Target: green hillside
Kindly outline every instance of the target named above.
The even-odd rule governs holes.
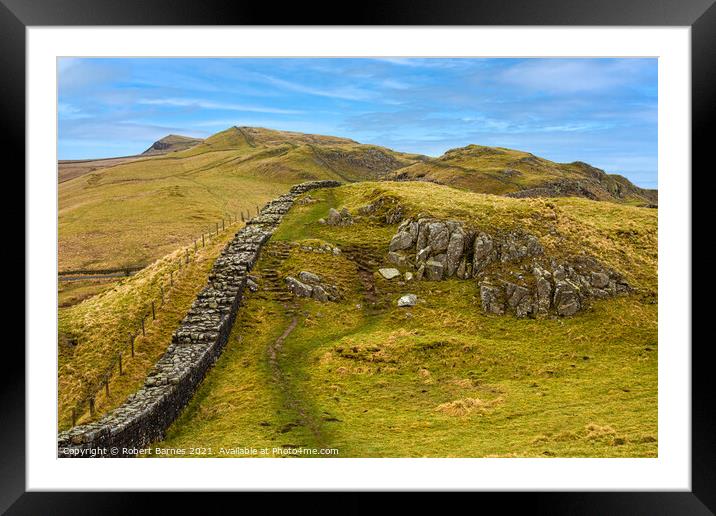
[[[564,196],[586,197],[594,200],[623,202],[641,205],[653,205],[657,203],[657,191],[638,188],[622,176],[607,174],[601,170],[581,162],[563,164],[550,161],[526,152],[503,148],[469,145],[461,148],[451,149],[438,158],[420,162],[394,173],[392,177],[398,179],[417,179],[439,183],[466,189],[474,192],[513,195],[523,197],[541,197]]]
[[[348,181],[382,177],[389,171],[415,161],[415,157],[394,152],[384,148],[359,144],[350,140],[261,129],[231,127],[188,149],[130,161],[79,176],[59,184],[58,242],[59,250],[59,270],[110,268],[145,265],[183,245],[191,242],[224,218],[239,216],[240,212],[255,212],[256,207],[286,191],[291,184],[316,179],[337,179]]]
[[[260,289],[246,297],[226,349],[160,447],[210,447],[212,456],[223,456],[221,449],[247,447],[293,449],[318,447],[337,448],[342,457],[657,457],[657,210],[576,198],[522,199],[480,194],[425,182],[365,182],[315,192],[292,208],[254,269]],[[633,289],[628,295],[596,300],[587,309],[571,317],[518,318],[485,314],[481,308],[479,290],[475,279],[434,281],[386,280],[376,270],[388,266],[388,245],[399,226],[390,216],[399,208],[402,218],[431,217],[454,220],[474,229],[496,233],[523,229],[536,237],[547,255],[555,259],[586,254],[623,275]],[[283,279],[298,276],[301,271],[313,272],[340,291],[340,299],[326,302],[290,295]],[[331,208],[345,208],[352,214],[352,225],[324,224]],[[408,292],[418,296],[414,307],[397,307],[396,300]]]
[[[69,287],[76,295],[84,290],[91,289],[82,301],[58,309],[58,410],[59,428],[70,428],[72,408],[76,410],[78,424],[90,420],[88,398],[95,395],[96,418],[118,406],[142,385],[148,372],[168,346],[173,332],[190,307],[200,289],[205,286],[210,269],[221,250],[241,224],[237,223],[206,239],[204,247],[178,249],[154,262],[135,275],[127,278],[104,280],[95,285],[79,282],[85,286],[72,288],[76,282],[60,282],[60,300],[67,296],[62,290]],[[124,354],[123,375],[119,376],[117,358],[120,352]],[[129,334],[135,335],[135,357],[130,355]],[[109,396],[101,385],[108,377],[110,383]],[[151,316],[151,303],[155,304],[155,320]],[[145,318],[145,335],[141,331],[141,319]],[[190,260],[186,264],[187,251]]]
[[[91,162],[62,164],[59,188],[59,270],[113,268],[145,265],[200,236],[222,219],[249,211],[286,190],[289,185],[314,179],[336,179],[349,182],[390,178],[430,181],[470,191],[522,197],[579,197],[638,205],[657,205],[657,191],[639,189],[622,176],[610,175],[584,163],[558,164],[521,151],[473,145],[449,151],[439,158],[400,153],[384,147],[360,144],[350,139],[249,127],[232,127],[202,141],[171,135],[157,142],[163,154]]]

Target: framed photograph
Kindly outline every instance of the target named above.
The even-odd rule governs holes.
[[[692,168],[705,161],[714,95],[716,9],[710,1],[602,3],[543,1],[536,5],[453,2],[439,7],[395,2],[358,12],[350,22],[260,6],[249,16],[234,4],[59,2],[2,0],[3,118],[9,126],[8,148],[23,149],[26,199],[25,354],[5,361],[1,508],[10,514],[128,512],[139,503],[127,491],[411,491],[516,492],[539,513],[709,514],[715,510],[713,420],[705,344],[692,344]]]

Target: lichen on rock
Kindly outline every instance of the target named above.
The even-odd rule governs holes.
[[[532,234],[519,230],[492,232],[467,228],[457,221],[420,217],[416,220],[408,219],[402,222],[389,244],[388,261],[402,267],[412,267],[415,271],[414,278],[418,280],[438,281],[454,277],[465,280],[473,278],[477,281],[483,310],[487,313],[502,315],[510,312],[518,317],[571,316],[587,307],[590,299],[598,299],[628,293],[631,289],[620,274],[602,265],[594,258],[582,255],[559,259],[547,256],[539,238]]]
[[[288,275],[285,279],[286,286],[291,293],[298,297],[311,298],[322,302],[335,301],[340,298],[340,293],[336,286],[325,283],[320,276],[308,271],[301,271],[298,275],[298,279]]]

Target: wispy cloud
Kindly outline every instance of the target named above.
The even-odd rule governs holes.
[[[148,105],[184,107],[218,110],[282,114],[303,114],[303,111],[291,109],[285,109],[255,105],[250,105],[231,103],[217,102],[208,100],[184,98],[162,98],[160,99],[139,99],[138,104]]]
[[[316,96],[347,100],[360,101],[364,101],[376,98],[377,92],[349,85],[343,86],[321,88],[306,84],[282,79],[268,75],[261,74],[260,76],[268,83],[286,90]]]
[[[73,120],[90,118],[93,116],[88,113],[84,113],[81,109],[68,103],[58,102],[58,118],[61,120]]]
[[[61,159],[95,157],[104,148],[109,156],[121,148],[126,155],[143,151],[151,142],[171,132],[191,136],[205,136],[234,125],[252,125],[278,129],[336,135],[416,153],[439,155],[447,149],[472,143],[518,148],[558,161],[585,161],[611,172],[620,172],[644,185],[656,182],[657,131],[657,59],[495,59],[400,57],[379,58],[172,58],[82,58],[58,59],[58,85],[59,152]]]
[[[563,59],[533,59],[520,62],[504,70],[498,77],[501,82],[530,90],[560,94],[608,91],[619,87],[632,86],[639,83],[636,79],[646,71],[651,70],[645,68],[640,60],[632,60],[582,59],[577,60]]]
[[[394,65],[412,68],[453,68],[460,67],[466,64],[466,60],[462,59],[428,58],[404,57],[379,57],[373,59],[376,61]]]

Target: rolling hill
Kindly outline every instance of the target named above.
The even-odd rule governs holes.
[[[657,455],[657,221],[657,194],[583,163],[558,164],[522,151],[473,145],[449,151],[435,159],[342,138],[247,127],[233,127],[190,145],[161,149],[164,153],[116,159],[59,184],[59,270],[148,266],[137,275],[104,285],[82,285],[63,294],[70,300],[59,312],[59,398],[61,428],[71,425],[72,413],[116,366],[114,360],[158,296],[168,294],[125,368],[96,399],[96,414],[79,413],[81,422],[95,419],[120,404],[141,385],[207,278],[211,265],[232,231],[215,236],[172,280],[167,278],[194,240],[214,230],[218,221],[256,212],[256,207],[285,192],[293,184],[322,178],[343,181],[343,187],[315,191],[296,202],[268,244],[254,270],[258,290],[246,297],[224,353],[160,446],[200,446],[336,447],[342,456],[651,456]],[[429,276],[417,281],[417,268],[397,260],[391,246],[403,223],[440,220],[469,229],[470,238],[489,231],[500,250],[491,267],[501,267],[495,283],[510,285],[503,315],[486,312],[481,272],[434,281]],[[511,303],[516,294],[535,286],[532,269],[546,266],[557,279],[563,260],[575,264],[596,260],[602,268],[588,271],[597,283],[619,277],[628,287],[617,296],[600,295],[569,316],[516,311]],[[307,272],[318,276],[340,295],[329,301],[293,296],[285,280]],[[506,269],[499,258],[523,251],[522,233],[529,234],[544,257]],[[377,270],[397,266],[401,275],[389,281]],[[418,301],[407,309],[395,303],[408,293]]]
[[[86,174],[124,163],[130,162],[138,158],[138,156],[127,156],[122,157],[99,159],[75,160],[62,160],[58,161],[58,183],[62,183]]]
[[[145,265],[192,241],[213,228],[222,218],[239,217],[241,212],[254,212],[257,206],[280,194],[292,184],[314,179],[335,179],[351,181],[383,177],[387,172],[414,163],[418,157],[371,145],[363,145],[346,139],[253,128],[231,127],[185,150],[169,151],[161,155],[142,156],[105,168],[92,170],[59,184],[59,270],[110,268]]]
[[[658,201],[657,191],[639,188],[620,175],[608,174],[601,170],[582,162],[562,164],[553,162],[526,152],[503,148],[470,145],[461,148],[451,149],[439,157],[411,165],[391,174],[393,179],[431,181],[477,192],[498,194],[519,197],[552,197],[567,196],[584,197],[593,200],[623,202],[639,205],[656,205]]]
[[[345,182],[388,179],[429,181],[475,192],[505,195],[516,197],[571,196],[643,206],[656,206],[657,192],[638,188],[623,177],[609,174],[583,163],[559,164],[520,151],[473,145],[449,151],[437,158],[397,152],[384,147],[363,144],[344,138],[249,127],[232,127],[203,140],[171,135],[156,142],[145,155],[80,163],[61,163],[59,194],[59,270],[143,266],[200,236],[223,218],[238,217],[299,182],[321,179],[335,179]]]

